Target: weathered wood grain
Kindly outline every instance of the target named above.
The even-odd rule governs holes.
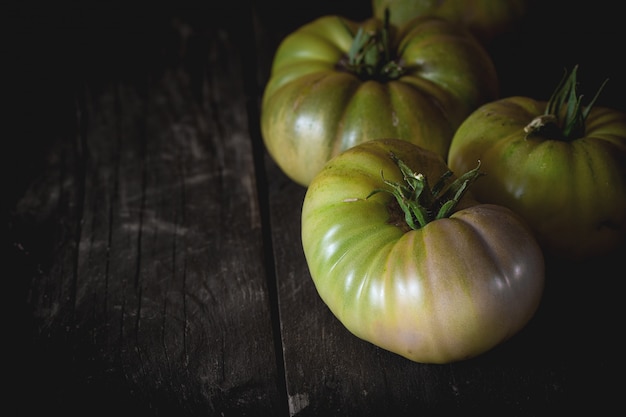
[[[262,230],[240,55],[242,48],[241,25],[230,12],[218,11],[206,24],[193,27],[173,19],[164,27],[138,27],[124,40],[141,49],[144,38],[163,37],[159,41],[164,57],[141,53],[138,60],[122,43],[110,46],[124,48],[97,59],[127,59],[126,64],[112,63],[120,74],[103,74],[83,58],[76,61],[85,67],[78,73],[82,82],[65,86],[74,90],[73,121],[50,134],[56,136],[47,156],[48,163],[39,181],[22,198],[16,211],[19,219],[33,212],[36,217],[29,231],[33,239],[45,234],[47,247],[40,247],[48,263],[34,257],[41,270],[31,280],[28,302],[33,311],[31,379],[27,386],[35,396],[46,395],[30,406],[72,415],[85,407],[116,412],[130,409],[142,414],[208,415],[256,413],[278,414],[281,407],[263,249]],[[21,241],[26,252],[31,242]]]

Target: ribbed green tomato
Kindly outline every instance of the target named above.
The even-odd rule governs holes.
[[[444,18],[454,23],[465,27],[484,43],[490,42],[497,36],[512,30],[522,19],[526,14],[529,1],[525,0],[372,0],[372,7],[374,16],[382,19],[387,8],[390,12],[390,19],[393,24],[400,25],[417,16],[432,15]]]
[[[498,79],[493,63],[481,45],[464,31],[448,22],[437,19],[418,19],[397,30],[376,19],[358,23],[336,16],[325,16],[301,27],[283,40],[275,53],[271,73],[262,98],[261,127],[264,142],[269,153],[283,171],[297,183],[306,186],[330,158],[359,143],[376,138],[392,137],[410,141],[435,152],[445,158],[454,132],[463,120],[480,105],[498,97]]]
[[[394,139],[369,141],[351,148],[330,161],[311,183],[305,196],[302,212],[302,244],[312,279],[321,298],[346,328],[358,337],[417,362],[428,363],[446,363],[467,359],[483,353],[511,337],[524,327],[533,316],[540,302],[544,283],[544,264],[542,252],[532,234],[516,214],[502,206],[477,204],[466,194],[450,216],[436,219],[417,229],[409,228],[395,198],[391,194],[380,192],[368,198],[373,190],[388,189],[390,182],[403,182],[403,175],[390,156],[394,155],[417,173],[423,174],[432,184],[448,170],[441,157],[406,141]]]
[[[568,99],[577,93],[564,91],[564,103],[555,103],[553,111],[547,111],[548,102],[525,97],[510,97],[486,104],[474,112],[458,129],[451,145],[448,162],[452,170],[462,171],[471,167],[479,160],[486,175],[471,190],[480,202],[505,205],[523,216],[535,233],[546,254],[567,259],[586,259],[605,254],[625,243],[626,233],[626,114],[617,110],[591,106],[584,122],[565,135],[562,130],[569,124],[564,113],[569,104],[578,103]],[[582,120],[571,108],[572,121]],[[573,88],[576,84],[575,76],[569,85]]]

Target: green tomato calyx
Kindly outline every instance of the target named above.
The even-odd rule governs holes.
[[[381,175],[384,183],[391,187],[390,189],[375,189],[366,197],[368,198],[380,192],[387,192],[394,196],[404,215],[404,219],[409,229],[416,230],[425,226],[432,221],[449,217],[453,212],[458,203],[474,181],[483,174],[480,170],[480,160],[477,167],[454,180],[450,185],[446,186],[447,181],[453,174],[451,170],[446,171],[431,189],[426,177],[421,173],[416,173],[394,154],[390,152],[390,157],[399,168],[403,176],[404,183],[390,181],[385,179],[382,170]]]
[[[578,83],[576,78],[578,66],[575,66],[569,75],[566,72],[549,100],[544,114],[533,119],[524,129],[528,136],[540,136],[553,139],[557,139],[566,141],[580,138],[585,135],[585,121],[592,108],[608,80],[604,81],[589,105],[583,107],[582,102],[583,95],[578,95],[577,91]]]
[[[381,81],[393,80],[399,78],[405,71],[391,55],[390,36],[389,10],[386,10],[385,17],[382,29],[378,28],[369,28],[359,27],[347,56],[347,61],[344,65],[346,70],[355,74],[360,78],[365,80],[370,79],[375,79]]]

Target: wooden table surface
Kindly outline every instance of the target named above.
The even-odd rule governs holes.
[[[236,0],[220,3],[185,1],[158,2],[148,8],[100,3],[25,5],[10,10],[16,48],[8,60],[19,75],[8,82],[17,93],[9,122],[19,126],[6,140],[10,145],[8,172],[9,193],[7,298],[17,306],[6,315],[15,328],[4,341],[17,352],[5,356],[17,370],[13,384],[15,404],[5,415],[30,416],[56,412],[60,415],[219,416],[460,416],[540,416],[591,407],[599,417],[614,406],[623,409],[620,367],[623,342],[622,252],[584,263],[547,262],[547,287],[540,309],[528,326],[511,340],[478,358],[447,365],[416,364],[354,337],[334,317],[316,294],[300,245],[300,211],[305,191],[282,174],[264,150],[259,127],[260,99],[276,45],[290,31],[322,14],[340,14],[359,21],[370,14],[369,1],[325,0],[305,4],[283,0]],[[503,97],[516,94],[547,98],[563,70],[576,64],[588,98],[607,76],[610,80],[598,103],[626,110],[626,74],[622,48],[625,34],[616,6],[601,0],[592,6],[536,7],[518,31],[500,38],[489,48],[500,74]]]

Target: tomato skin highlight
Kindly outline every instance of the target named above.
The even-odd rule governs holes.
[[[359,23],[337,16],[323,16],[297,29],[282,41],[273,58],[271,73],[264,90],[261,105],[261,131],[267,151],[283,172],[300,185],[307,186],[328,160],[342,151],[368,140],[391,137],[407,140],[433,151],[445,158],[454,132],[463,120],[480,105],[498,97],[499,83],[494,64],[485,49],[463,29],[441,19],[431,18],[417,19],[400,28],[393,28],[390,34],[390,54],[402,69],[398,76],[360,76],[347,69],[346,62],[352,45],[360,28],[382,29],[383,21],[371,19]]]
[[[567,140],[528,136],[524,129],[531,120],[545,112],[547,102],[525,97],[509,97],[485,104],[470,115],[458,129],[452,141],[447,163],[453,171],[461,171],[470,167],[479,159],[486,174],[472,189],[474,195],[479,201],[507,206],[522,216],[532,228],[546,255],[558,258],[576,260],[591,259],[608,253],[626,243],[626,114],[614,109],[594,107],[588,115],[583,137]]]
[[[413,361],[425,363],[448,363],[466,359],[482,354],[518,333],[534,315],[542,297],[544,282],[544,262],[542,252],[529,229],[515,213],[502,206],[477,204],[468,194],[450,217],[432,221],[420,229],[408,231],[390,222],[390,207],[395,199],[385,192],[366,198],[373,189],[384,187],[381,170],[387,180],[400,181],[403,177],[388,155],[391,151],[417,171],[434,180],[448,170],[441,157],[405,141],[391,139],[371,141],[354,147],[333,158],[315,178],[306,193],[302,213],[302,243],[312,279],[321,298],[346,328],[358,337]]]

